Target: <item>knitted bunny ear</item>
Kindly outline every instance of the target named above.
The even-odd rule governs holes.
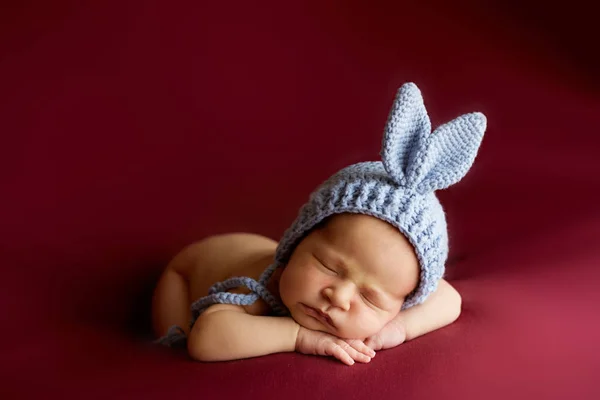
[[[406,83],[398,90],[386,124],[381,153],[382,161],[387,172],[392,179],[402,186],[406,185],[406,177],[407,169],[416,155],[420,147],[431,131],[431,124],[424,105],[420,91],[414,83]]]
[[[470,169],[475,159],[485,131],[487,122],[486,117],[481,113],[477,112],[463,115],[439,127],[427,138],[414,161],[409,167],[408,178],[408,185],[416,188],[417,192],[422,194],[449,187],[462,179]]]

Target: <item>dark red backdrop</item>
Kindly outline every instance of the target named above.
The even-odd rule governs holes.
[[[524,2],[404,2],[255,2],[131,1],[94,2],[4,2],[0,17],[0,154],[1,350],[0,393],[19,398],[51,394],[76,398],[183,398],[211,396],[262,398],[375,398],[379,399],[478,398],[599,398],[595,369],[600,367],[598,304],[600,214],[598,204],[600,163],[598,159],[599,107],[596,12],[575,0],[559,7],[535,0]],[[312,188],[336,170],[352,162],[377,159],[382,130],[395,90],[407,80],[420,86],[434,127],[464,112],[481,111],[488,116],[488,130],[475,166],[462,182],[439,195],[447,211],[452,244],[447,276],[463,294],[463,312],[456,324],[378,355],[371,364],[349,368],[328,359],[289,354],[218,364],[192,363],[184,355],[148,345],[149,296],[160,270],[182,246],[210,234],[233,231],[252,231],[279,238]]]

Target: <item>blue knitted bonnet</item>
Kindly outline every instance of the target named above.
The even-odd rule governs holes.
[[[382,161],[357,163],[341,169],[318,187],[300,209],[296,219],[285,232],[277,247],[274,262],[263,273],[258,281],[245,277],[235,277],[214,285],[207,296],[197,300],[192,306],[192,324],[204,309],[214,303],[251,304],[260,297],[270,305],[276,315],[287,315],[287,310],[281,302],[270,294],[266,288],[267,283],[275,269],[285,267],[297,245],[318,224],[328,217],[342,213],[362,213],[386,221],[396,227],[412,243],[420,265],[420,277],[418,285],[406,298],[402,308],[406,309],[423,302],[437,287],[439,280],[443,277],[448,253],[448,233],[443,209],[434,192],[449,187],[462,179],[473,165],[486,128],[486,117],[481,113],[476,112],[462,115],[431,132],[431,125],[420,91],[414,83],[406,83],[398,90],[384,130],[381,153]],[[251,289],[251,294],[234,294],[226,291],[232,287],[246,286]]]
[[[358,213],[370,215],[388,222],[399,229],[413,246],[420,265],[420,280],[414,291],[408,295],[402,307],[406,309],[423,302],[437,287],[439,280],[443,277],[448,251],[448,236],[444,211],[434,192],[449,187],[463,178],[471,167],[480,146],[486,126],[486,117],[480,113],[465,114],[439,127],[432,134],[431,126],[420,91],[414,83],[406,83],[398,91],[385,128],[381,153],[382,161],[357,163],[344,168],[329,178],[311,194],[307,203],[302,206],[296,219],[284,234],[277,248],[275,259],[276,266],[285,266],[299,242],[320,222],[329,216],[342,213]]]

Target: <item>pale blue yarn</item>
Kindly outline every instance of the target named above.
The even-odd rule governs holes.
[[[205,309],[213,304],[222,303],[246,305],[252,304],[261,296],[277,315],[287,315],[287,310],[266,288],[266,284],[276,268],[285,266],[298,243],[319,223],[330,216],[342,213],[358,213],[370,215],[388,222],[398,228],[413,245],[421,268],[419,284],[405,300],[402,308],[406,309],[423,302],[436,288],[445,271],[445,264],[448,253],[448,236],[444,211],[434,192],[448,187],[460,181],[470,169],[478,152],[486,127],[486,117],[478,112],[462,115],[431,132],[431,125],[420,91],[414,83],[406,83],[398,90],[385,127],[381,153],[382,161],[357,163],[342,169],[325,181],[311,194],[307,203],[302,206],[296,219],[284,234],[276,250],[275,261],[261,276],[258,281],[245,277],[232,278],[212,286],[209,295],[198,300],[192,306],[193,316],[190,327]],[[166,335],[157,342],[169,345],[185,342],[185,336],[180,327],[171,327]],[[253,293],[246,295],[226,293],[229,288],[247,286]]]

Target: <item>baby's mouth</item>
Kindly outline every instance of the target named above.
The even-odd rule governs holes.
[[[301,303],[304,309],[304,312],[308,315],[316,319],[317,319],[333,328],[334,329],[336,329],[336,327],[332,320],[327,314],[323,313],[319,310]]]

